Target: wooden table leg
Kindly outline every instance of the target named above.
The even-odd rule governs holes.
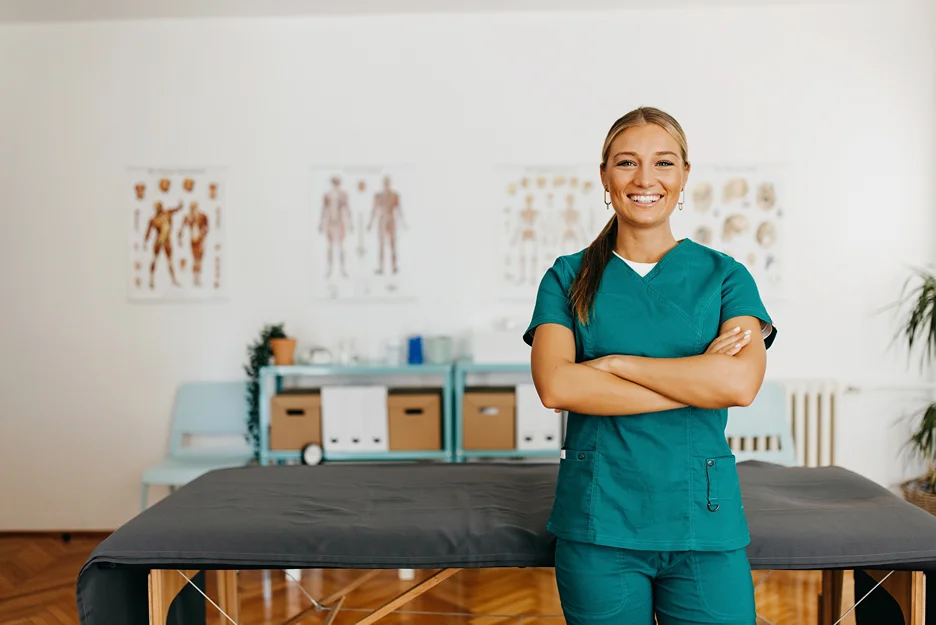
[[[198,570],[184,570],[185,578],[178,571],[174,570],[151,570],[148,578],[149,592],[149,619],[150,625],[165,625],[173,598],[188,584],[186,577],[191,580]]]
[[[164,570],[151,570],[149,576],[149,619],[150,625],[165,625],[172,601],[200,571],[196,570],[183,570],[168,569]],[[239,619],[239,600],[237,586],[237,572],[233,570],[220,570],[216,572],[217,594],[217,606],[236,623]]]
[[[901,610],[905,625],[924,625],[925,613],[925,577],[923,573],[918,571],[901,571],[875,570],[863,569],[876,583],[884,580],[874,592],[886,591],[894,598]]]
[[[842,599],[844,571],[840,570],[822,570],[821,590],[819,597],[818,625],[832,625],[840,618],[842,610]]]
[[[239,622],[239,599],[237,583],[237,571],[231,570],[217,570],[218,607],[225,613],[235,622]]]

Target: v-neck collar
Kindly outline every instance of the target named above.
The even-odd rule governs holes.
[[[677,241],[675,245],[662,256],[645,276],[641,276],[633,267],[632,268],[624,258],[615,253],[612,254],[614,259],[619,263],[623,265],[626,271],[636,279],[643,282],[648,282],[654,278],[659,272],[668,259],[672,257],[679,249],[687,246],[692,241],[687,237]]]

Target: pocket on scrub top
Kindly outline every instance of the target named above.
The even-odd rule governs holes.
[[[572,531],[584,531],[590,526],[589,517],[592,499],[597,452],[593,450],[584,450],[562,449],[560,455],[560,462],[552,520],[560,527]]]
[[[749,537],[748,527],[744,513],[735,456],[731,455],[699,457],[695,458],[693,486],[695,511],[692,524],[694,539],[699,549],[704,550],[738,546],[746,543]]]
[[[704,489],[706,509],[710,512],[717,512],[723,504],[730,505],[739,501],[740,497],[736,459],[732,454],[727,456],[716,456],[702,458],[705,481]]]

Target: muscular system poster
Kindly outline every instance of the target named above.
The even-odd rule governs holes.
[[[135,168],[128,171],[123,198],[129,214],[129,298],[137,301],[222,299],[226,295],[225,230],[224,170],[215,168]]]

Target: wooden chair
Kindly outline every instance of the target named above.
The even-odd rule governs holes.
[[[153,485],[165,485],[173,488],[186,483],[212,470],[248,465],[252,461],[253,453],[247,443],[247,415],[246,382],[193,382],[181,385],[177,393],[172,416],[168,456],[163,460],[147,468],[142,475],[142,487],[141,510],[146,510],[149,487]],[[238,438],[241,444],[211,445],[206,444],[190,445],[194,438],[204,439],[207,444],[210,438]]]

